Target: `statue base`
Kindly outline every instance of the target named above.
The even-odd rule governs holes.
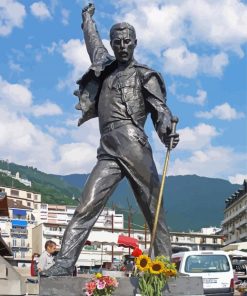
[[[89,281],[91,278],[73,277],[52,277],[48,278],[40,278],[39,296],[85,296],[85,283]],[[167,285],[163,293],[163,296],[177,296],[181,295],[192,296],[199,296],[204,295],[203,290],[202,281],[202,277],[177,277],[179,278],[169,280]],[[133,296],[140,295],[138,288],[138,279],[133,277],[129,278],[117,278],[119,282],[119,286],[113,295],[116,296]]]

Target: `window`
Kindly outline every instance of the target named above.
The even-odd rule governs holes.
[[[5,192],[5,189],[4,188],[0,188],[0,192]]]
[[[23,251],[21,251],[21,258],[25,258],[25,252]]]
[[[13,239],[13,247],[17,246],[17,242],[16,239]]]
[[[34,200],[38,200],[38,195],[36,194],[34,194]]]
[[[11,189],[11,195],[14,196],[19,196],[19,192],[20,191],[16,190]]]
[[[31,199],[32,197],[31,193],[27,193],[27,198]]]
[[[34,204],[34,209],[38,209],[38,204]]]
[[[213,243],[216,244],[217,242],[217,238],[213,238]]]
[[[193,255],[188,257],[186,260],[185,267],[185,272],[193,273],[212,272],[226,272],[230,270],[230,266],[226,256],[224,255]]]
[[[30,207],[31,207],[31,202],[27,202],[27,206]]]
[[[21,239],[21,247],[25,247],[25,239]]]

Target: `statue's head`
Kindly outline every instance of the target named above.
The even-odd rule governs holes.
[[[137,44],[136,34],[135,30],[133,26],[127,23],[123,22],[124,23],[118,23],[112,26],[111,30],[110,31],[110,42],[115,56],[118,62],[123,63],[128,63],[133,57],[134,50]]]

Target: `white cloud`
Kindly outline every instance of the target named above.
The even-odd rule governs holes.
[[[46,126],[46,127],[50,134],[58,137],[62,137],[66,135],[68,135],[69,132],[68,129],[61,127],[50,126]]]
[[[25,86],[20,84],[12,84],[2,79],[1,75],[0,78],[0,99],[1,105],[7,106],[13,110],[23,110],[30,107],[32,103],[32,94],[29,89]]]
[[[31,11],[31,12],[33,15],[41,20],[50,19],[52,18],[51,14],[47,6],[44,2],[41,1],[33,3],[30,7]]]
[[[76,82],[88,68],[90,66],[90,62],[86,48],[85,44],[83,43],[78,39],[70,39],[69,41],[65,43],[63,42],[61,45],[60,50],[63,57],[66,63],[70,65],[71,69],[71,73],[70,71],[66,79],[60,81],[58,85],[59,89],[63,89],[65,87],[69,87],[70,89],[74,87]]]
[[[191,0],[179,0],[173,1],[153,0],[155,1],[143,0],[123,1],[113,2],[120,10],[120,14],[115,16],[116,21],[126,21],[132,24],[136,28],[139,46],[142,47],[143,52],[149,53],[153,53],[164,58],[164,67],[168,73],[175,75],[181,75],[189,78],[194,77],[200,73],[220,77],[229,62],[228,54],[232,52],[236,53],[241,57],[245,56],[242,48],[247,41],[247,31],[243,29],[247,27],[247,4],[237,0],[220,0],[216,1],[206,0],[197,1]],[[206,49],[204,53],[197,54],[197,45]],[[205,54],[210,46],[216,52],[212,55]]]
[[[43,132],[36,126],[29,121],[26,117],[22,115],[18,115],[10,109],[9,110],[1,105],[0,108],[1,115],[0,118],[0,143],[1,157],[20,164],[27,165],[31,165],[39,168],[45,170],[51,170],[54,157],[55,140],[51,137]]]
[[[229,178],[228,178],[231,183],[234,184],[240,184],[242,185],[245,179],[246,181],[247,179],[247,174],[237,174],[233,176],[229,176]]]
[[[16,63],[11,60],[10,60],[8,64],[11,71],[19,73],[17,72],[23,72],[23,67],[22,69],[21,65]]]
[[[241,170],[243,163],[246,163],[247,159],[247,155],[242,153],[236,153],[232,148],[226,147],[222,147],[218,146],[216,147],[210,146],[201,150],[193,151],[191,155],[187,158],[182,158],[177,157],[171,164],[170,169],[170,174],[175,175],[197,174],[198,175],[212,177],[221,177],[226,178],[230,175],[235,174]]]
[[[223,103],[222,105],[218,105],[209,111],[202,112],[204,111],[198,112],[197,111],[196,116],[200,118],[204,118],[208,119],[215,118],[223,120],[226,120],[230,121],[235,119],[239,119],[245,117],[244,113],[243,112],[239,112],[237,111],[227,103]]]
[[[181,101],[188,103],[194,104],[197,105],[202,105],[200,106],[204,105],[207,99],[207,92],[201,89],[198,89],[197,92],[197,96],[194,97],[189,95],[187,96],[181,96]]]
[[[169,170],[168,174],[173,175],[177,175],[196,174],[202,176],[214,177],[227,179],[229,176],[233,176],[237,174],[244,174],[247,169],[243,164],[247,163],[247,153],[236,152],[232,147],[213,146],[213,140],[222,134],[213,126],[202,123],[192,128],[188,127],[176,131],[180,134],[180,141],[176,149],[171,152],[171,162],[169,165]],[[152,136],[154,144],[154,156],[158,171],[161,172],[164,161],[165,153],[165,147],[159,140],[155,132],[153,132]]]
[[[201,57],[200,62],[200,67],[202,72],[209,75],[218,77],[222,76],[224,68],[225,67],[228,65],[229,61],[227,54],[226,54],[223,52],[220,53],[215,55],[209,56],[205,56]]]
[[[60,147],[59,148],[59,154],[58,171],[64,172],[62,173],[65,174],[69,174],[77,172],[86,173],[87,173],[92,170],[93,165],[97,162],[96,155],[96,150],[94,145],[89,145],[91,144],[83,142],[79,143],[77,142],[75,143],[65,144]]]
[[[173,75],[181,75],[186,77],[189,78],[196,76],[198,70],[199,60],[197,54],[190,52],[183,44],[183,46],[172,48],[167,49],[163,54],[164,60],[164,68],[166,73],[169,73]]]
[[[65,26],[69,24],[69,20],[70,12],[69,10],[63,8],[61,11],[62,19],[63,26],[64,24]]]
[[[61,174],[80,172],[89,172],[97,161],[96,156],[97,147],[99,140],[99,133],[97,119],[86,123],[80,128],[76,128],[76,122],[73,128],[66,128],[54,126],[46,126],[47,132],[42,131],[42,128],[32,122],[32,118],[27,118],[31,115],[40,116],[50,115],[51,116],[61,114],[62,110],[59,106],[49,101],[39,105],[33,105],[31,91],[27,88],[31,81],[25,81],[26,85],[16,84],[12,84],[4,80],[0,76],[0,144],[1,158],[25,165],[30,165],[38,168],[46,172]],[[65,135],[70,144],[64,143],[60,144],[58,139]]]
[[[1,0],[0,3],[0,36],[5,36],[9,35],[12,31],[14,27],[19,27],[20,29],[23,25],[23,22],[26,15],[25,6],[17,1],[13,0]]]
[[[44,116],[49,116],[60,115],[63,113],[61,108],[56,104],[49,101],[46,101],[45,103],[38,105],[36,105],[32,106],[32,111],[33,115],[37,117]]]
[[[180,141],[176,149],[176,151],[178,150],[182,150],[193,151],[207,147],[211,144],[213,139],[218,136],[220,135],[220,133],[214,126],[202,123],[194,127],[195,128],[186,127],[182,129],[177,130],[177,134],[178,132],[180,136]],[[162,151],[164,150],[164,146],[159,139],[156,132],[154,130],[152,133],[152,138],[154,142],[155,150],[158,151]]]

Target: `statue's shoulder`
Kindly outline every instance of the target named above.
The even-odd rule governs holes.
[[[143,87],[150,93],[160,100],[164,100],[166,96],[166,90],[165,83],[161,74],[153,69],[146,65],[140,64],[137,61],[134,65],[136,68],[140,76],[142,83]]]
[[[161,74],[157,71],[144,64],[141,64],[137,62],[135,62],[134,65],[145,81],[146,79],[146,81],[152,77],[156,77],[157,79],[163,83],[163,79]]]

